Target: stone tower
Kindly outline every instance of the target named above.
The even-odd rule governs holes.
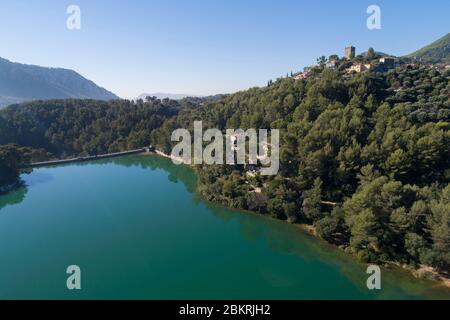
[[[353,46],[348,46],[350,47],[346,47],[345,50],[344,54],[346,58],[351,59],[349,58],[355,57],[356,53],[356,48]]]

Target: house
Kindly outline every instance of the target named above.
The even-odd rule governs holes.
[[[365,67],[368,65],[360,64],[354,64],[348,69],[347,70],[348,73],[357,72],[355,73],[360,73],[369,69],[370,69],[371,66],[369,65],[368,64],[369,68]]]
[[[332,60],[334,59],[331,60],[330,59],[326,65],[327,68],[331,68],[332,69],[336,68],[337,64],[336,60]]]
[[[296,80],[304,79],[308,77],[310,75],[313,68],[314,67],[305,67],[303,72],[300,72],[293,75],[293,78]]]
[[[293,78],[296,80],[298,80],[305,79],[307,76],[307,74],[303,72],[301,72],[296,74],[295,74]]]
[[[390,57],[383,57],[381,58],[380,58],[379,62],[385,66],[387,68],[394,68],[398,66],[399,66],[399,60],[398,58]]]
[[[354,46],[350,46],[345,48],[344,53],[345,58],[350,59],[354,57],[355,57],[356,53],[356,48]]]

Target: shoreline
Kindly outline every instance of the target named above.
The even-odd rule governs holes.
[[[439,272],[434,268],[429,266],[421,265],[420,268],[416,269],[411,268],[410,266],[393,261],[388,261],[384,263],[384,267],[390,268],[395,267],[401,269],[401,270],[410,274],[416,279],[427,280],[435,282],[437,286],[441,287],[450,288],[450,278]],[[294,224],[298,229],[312,237],[316,238],[317,240],[321,240],[339,250],[340,247],[327,242],[318,236],[316,230],[312,225],[304,224]],[[353,257],[353,259],[357,260],[354,254],[344,252],[344,253]]]
[[[393,266],[398,267],[407,272],[411,274],[414,278],[418,279],[422,279],[429,280],[435,282],[437,286],[444,287],[450,289],[450,278],[445,276],[441,273],[437,272],[433,267],[427,266],[422,266],[418,269],[414,269],[409,266],[405,265],[401,265],[399,262],[389,261],[385,263],[385,267]],[[316,230],[313,225],[303,224],[292,224],[296,227],[303,232],[319,240],[327,242],[318,236]],[[144,154],[150,154],[172,160],[174,159],[178,161],[179,160],[158,150],[153,151],[155,152],[147,153]],[[338,246],[331,244],[335,249],[340,249]],[[348,254],[356,260],[355,256],[346,252]]]
[[[139,149],[130,150],[119,152],[99,155],[80,157],[64,159],[51,160],[47,161],[34,163],[24,164],[19,165],[19,169],[25,169],[42,167],[47,166],[63,164],[77,163],[89,161],[99,160],[118,157],[123,156],[135,154],[139,154],[149,152],[144,148]]]
[[[12,191],[13,191],[21,186],[21,182],[19,181],[6,185],[0,186],[0,195],[3,195],[8,193]]]
[[[433,267],[421,265],[419,269],[414,269],[407,265],[403,265],[398,262],[392,261],[388,261],[384,263],[385,268],[395,266],[411,274],[414,278],[436,282],[436,286],[443,287],[450,289],[450,279],[449,275],[445,275],[436,271]],[[119,153],[94,157],[90,159],[82,158],[70,159],[69,163],[92,161],[120,156],[124,156],[133,154],[140,155],[161,157],[167,159],[176,161],[193,168],[193,165],[185,164],[181,159],[174,157],[156,149],[152,151],[145,151],[143,148],[141,151],[133,150],[132,153],[126,152],[119,154]],[[314,226],[306,224],[291,224],[302,232],[318,240],[323,241],[331,245],[336,249],[341,249],[337,246],[329,243],[318,236]],[[0,195],[13,191],[21,184],[19,183],[14,183],[16,184],[0,187]],[[67,162],[63,160],[53,164],[60,164],[67,163]],[[355,256],[346,252],[356,260]],[[44,166],[45,165],[38,165],[37,168]],[[249,211],[255,214],[259,214],[257,212]],[[5,187],[8,191],[4,192]],[[203,198],[201,194],[197,193],[201,197]],[[225,207],[225,208],[232,209],[232,208]],[[216,204],[218,203],[212,202],[212,203]]]

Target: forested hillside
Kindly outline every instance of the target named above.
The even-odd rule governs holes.
[[[38,148],[44,148],[62,158],[81,155],[94,155],[139,148],[150,144],[149,135],[152,130],[161,126],[165,119],[176,114],[180,106],[179,102],[167,100],[162,101],[154,99],[144,103],[141,99],[136,103],[125,100],[117,100],[108,102],[92,100],[66,100],[38,101],[12,106],[0,112],[0,144],[13,143]]]
[[[413,58],[425,63],[450,63],[450,33],[445,36],[441,38],[429,45],[407,56],[408,57]]]
[[[207,123],[206,127],[231,128],[282,128],[281,157],[281,174],[271,178],[253,177],[231,167],[204,166],[198,170],[200,177],[200,192],[208,199],[229,206],[256,211],[289,221],[314,224],[320,236],[357,254],[362,260],[374,262],[394,260],[414,264],[429,264],[448,271],[450,264],[450,98],[449,72],[423,66],[404,66],[385,73],[364,73],[347,80],[337,71],[324,69],[318,76],[305,80],[281,79],[267,88],[257,88],[235,94],[212,104],[190,111],[182,112],[176,117],[165,122],[163,127],[152,132],[152,140],[160,148],[169,151],[171,147],[166,140],[173,128],[190,127],[194,118]]]
[[[297,81],[291,78],[280,79],[264,88],[255,88],[205,103],[180,102],[154,99],[144,102],[113,101],[107,102],[74,100],[38,102],[14,106],[0,112],[0,144],[12,143],[35,148],[43,148],[60,157],[83,153],[94,154],[123,150],[151,144],[168,153],[172,147],[170,140],[173,129],[191,128],[194,120],[202,120],[204,128],[260,128],[281,130],[280,173],[272,178],[251,174],[241,167],[221,166],[196,167],[199,175],[199,192],[208,199],[228,206],[255,211],[292,222],[313,224],[321,237],[370,262],[394,261],[414,265],[424,264],[448,271],[450,267],[450,72],[431,67],[408,65],[382,73],[370,72],[347,76],[340,69],[330,70],[320,65],[309,78]]]

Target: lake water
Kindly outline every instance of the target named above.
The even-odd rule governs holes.
[[[366,266],[331,246],[308,235],[294,226],[250,213],[225,209],[203,201],[195,194],[196,175],[187,167],[174,165],[170,160],[153,156],[137,155],[106,160],[36,169],[31,174],[22,176],[26,186],[16,191],[0,197],[0,299],[258,299],[387,299],[450,298],[450,290],[435,287],[435,283],[415,279],[406,272],[382,269],[382,291],[369,291],[366,286]],[[78,265],[81,269],[82,291],[69,291],[66,286],[66,268],[71,265]]]

